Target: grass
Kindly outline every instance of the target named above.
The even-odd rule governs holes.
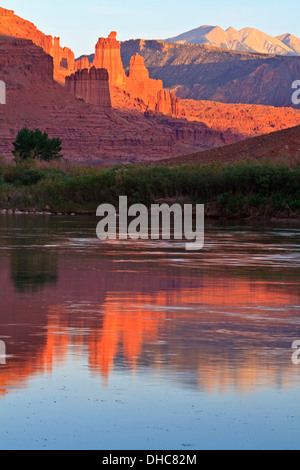
[[[218,162],[213,164],[190,164],[173,167],[120,166],[112,168],[97,168],[85,166],[74,166],[68,163],[58,162],[46,164],[34,163],[25,166],[20,165],[0,163],[0,209],[15,209],[27,211],[37,210],[42,211],[48,206],[54,212],[95,212],[98,205],[104,203],[117,204],[120,195],[128,196],[129,204],[140,203],[148,206],[158,200],[167,200],[188,203],[215,203],[223,216],[247,216],[262,213],[272,216],[285,210],[300,216],[300,165],[298,161],[293,163],[279,160],[264,162],[243,161],[232,165],[226,165]]]

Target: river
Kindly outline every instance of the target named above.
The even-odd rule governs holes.
[[[181,450],[206,449],[299,449],[300,401],[300,366],[292,362],[292,343],[300,338],[300,227],[294,224],[232,223],[211,222],[206,224],[204,250],[197,252],[185,252],[184,243],[176,241],[99,241],[96,236],[97,218],[31,215],[7,216],[0,216],[0,339],[6,346],[6,363],[0,366],[0,449],[172,449]]]

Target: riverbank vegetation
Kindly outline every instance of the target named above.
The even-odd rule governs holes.
[[[300,163],[276,160],[267,162],[242,161],[232,165],[226,165],[220,162],[209,164],[192,164],[175,167],[165,167],[130,165],[111,168],[97,168],[85,166],[75,166],[65,162],[58,162],[43,163],[35,161],[9,164],[0,163],[0,210],[37,211],[49,211],[55,213],[95,213],[97,206],[103,203],[112,203],[117,205],[119,195],[127,195],[129,204],[138,203],[149,205],[156,202],[203,203],[207,205],[207,215],[219,217],[300,217]]]

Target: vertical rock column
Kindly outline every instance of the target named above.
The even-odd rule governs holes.
[[[90,70],[86,69],[78,71],[66,78],[66,87],[68,91],[78,98],[88,103],[101,108],[105,113],[110,113],[112,109],[109,85],[109,76],[107,70],[103,69],[97,69],[93,66]]]
[[[124,86],[126,80],[126,76],[121,58],[121,47],[119,43],[116,38],[118,33],[112,32],[108,38],[100,38],[96,45],[94,62],[93,63],[94,67],[99,68],[103,68],[109,71],[109,81],[111,86],[114,86],[122,89]]]

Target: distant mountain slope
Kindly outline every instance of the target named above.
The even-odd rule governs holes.
[[[300,56],[284,56],[234,51],[208,46],[188,44],[174,44],[158,41],[133,40],[122,43],[122,57],[125,67],[129,66],[130,57],[137,52],[144,57],[152,78],[162,79],[166,88],[176,89],[176,93],[179,98],[216,101],[228,103],[261,104],[266,105],[292,107],[292,84],[295,80],[300,79]]]
[[[253,28],[244,28],[239,31],[231,27],[225,31],[225,30],[218,26],[202,26],[198,28],[179,35],[173,38],[166,39],[166,42],[183,44],[193,44],[208,45],[233,50],[248,52],[255,52],[280,55],[300,55],[300,40],[294,36],[288,35],[273,37],[263,32]],[[290,36],[291,39],[286,39],[286,36]]]
[[[290,34],[283,34],[285,35],[278,36],[277,39],[278,39],[283,43],[288,46],[291,50],[295,52],[295,54],[300,55],[300,39]]]

